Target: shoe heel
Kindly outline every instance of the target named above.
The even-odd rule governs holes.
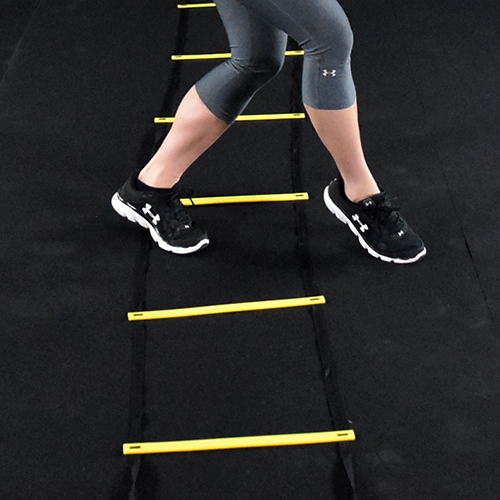
[[[330,197],[328,193],[328,186],[327,186],[324,191],[324,197],[323,195],[325,205],[326,205],[330,212],[334,214],[338,220],[345,224],[349,224],[349,221],[345,215],[333,202]]]
[[[143,227],[149,229],[147,222],[143,218],[139,217],[136,213],[120,200],[118,193],[115,193],[111,201],[112,206],[115,211],[121,216],[125,218],[134,223],[137,223]]]

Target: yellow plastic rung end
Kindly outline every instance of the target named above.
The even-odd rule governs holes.
[[[171,59],[175,61],[200,60],[226,59],[231,58],[231,53],[214,53],[210,54],[196,54],[176,55],[172,55]],[[304,50],[295,50],[293,51],[286,51],[285,54],[287,56],[300,56],[304,55]]]
[[[284,113],[282,114],[269,114],[247,115],[241,115],[236,118],[236,121],[258,121],[281,120],[303,119],[306,117],[305,113]],[[155,117],[154,122],[158,124],[173,123],[174,121],[174,117]]]
[[[156,117],[154,120],[155,123],[160,124],[168,123],[172,123],[174,122],[174,118],[172,117]]]
[[[231,196],[209,197],[187,198],[180,199],[185,206],[194,206],[207,205],[224,204],[274,202],[300,201],[309,199],[309,196],[307,192],[301,192],[297,193],[272,194],[258,195],[243,195]]]
[[[355,441],[355,434],[353,430],[345,430],[343,431],[336,431],[294,434],[224,438],[181,441],[141,443],[127,443],[123,445],[123,455],[183,452],[187,452],[245,448],[268,447],[319,444],[338,442]]]
[[[196,4],[179,4],[176,6],[180,9],[195,8],[201,8],[216,7],[216,4],[214,3],[198,3]]]
[[[326,300],[324,296],[314,296],[301,298],[272,300],[251,302],[226,304],[165,310],[134,312],[128,312],[128,321],[135,321],[176,318],[229,313],[254,311],[287,308],[325,304]]]

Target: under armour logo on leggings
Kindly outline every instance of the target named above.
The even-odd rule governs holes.
[[[329,76],[334,77],[336,76],[336,70],[334,70],[328,71],[327,69],[323,69],[323,76],[325,77]]]

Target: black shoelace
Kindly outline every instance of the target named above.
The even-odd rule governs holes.
[[[171,207],[171,211],[169,215],[169,218],[174,220],[178,225],[179,229],[181,227],[185,229],[188,229],[192,227],[192,222],[184,206],[181,201],[181,196],[178,190],[174,190],[168,194],[163,196],[165,202],[167,206]]]
[[[392,233],[401,228],[405,224],[399,213],[400,207],[393,205],[391,200],[390,200],[385,192],[382,199],[378,203],[371,205],[365,207],[367,211],[374,219],[376,223],[383,227],[388,231]]]

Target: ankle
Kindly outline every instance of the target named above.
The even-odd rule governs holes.
[[[361,184],[359,183],[349,183],[345,182],[344,187],[344,192],[346,196],[350,201],[354,203],[358,203],[363,200],[374,196],[380,193],[380,190],[374,181]]]
[[[145,167],[139,174],[137,178],[138,182],[142,184],[151,188],[160,189],[171,189],[178,183],[179,179],[177,176],[171,175],[154,175],[147,171],[147,167]]]

